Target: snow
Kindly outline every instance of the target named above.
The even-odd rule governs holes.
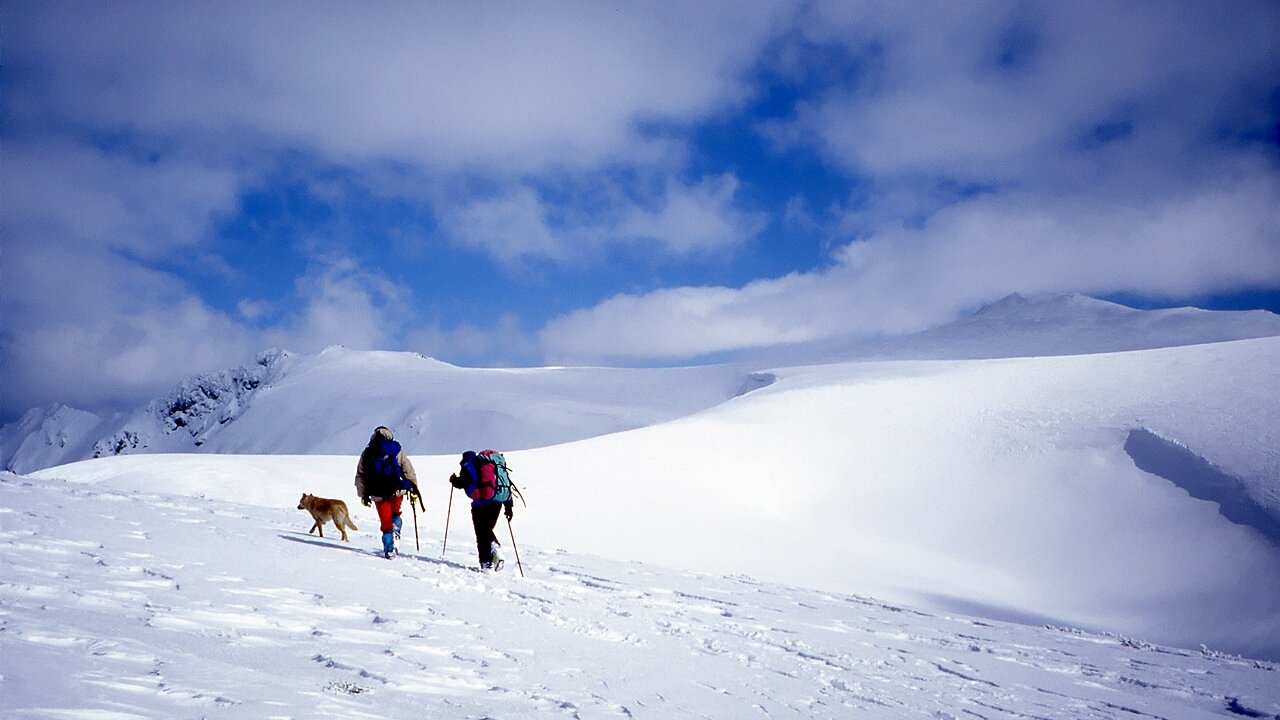
[[[1237,481],[1240,495],[1270,517],[1280,517],[1276,491],[1280,468],[1280,402],[1259,395],[1259,388],[1280,387],[1280,337],[1156,350],[1096,355],[966,361],[854,363],[774,369],[775,382],[706,410],[664,423],[549,447],[506,452],[516,480],[532,504],[522,521],[541,546],[683,568],[747,574],[770,581],[873,596],[931,610],[1118,632],[1188,648],[1200,645],[1270,659],[1280,653],[1280,550],[1261,528],[1229,520],[1217,502],[1196,498],[1173,481],[1141,470],[1125,448],[1136,429],[1160,434]],[[358,441],[349,456],[120,456],[53,468],[33,475],[283,507],[303,492],[350,499]],[[419,455],[407,441],[433,514],[444,510],[457,455]]]
[[[34,408],[26,412],[21,419],[0,429],[0,458],[6,458],[5,469],[23,472],[39,469],[90,456],[95,437],[102,432],[102,419],[95,414],[56,404],[46,408]]]
[[[734,365],[644,369],[595,368],[470,369],[457,367],[413,353],[369,352],[334,347],[312,357],[277,351],[267,352],[245,367],[192,379],[132,414],[100,420],[92,414],[66,409],[46,420],[40,410],[0,431],[0,467],[21,473],[83,459],[117,454],[195,452],[258,454],[344,453],[365,442],[376,425],[394,426],[402,442],[426,452],[459,452],[480,436],[501,448],[520,449],[554,444],[661,422],[718,404],[740,392],[751,375]],[[72,425],[57,422],[68,411],[92,420]]]
[[[1078,296],[1008,299],[952,326],[917,335],[916,357],[809,364],[738,363],[689,368],[468,370],[413,354],[330,350],[313,357],[268,352],[253,366],[193,380],[125,419],[102,419],[68,408],[34,411],[0,434],[8,468],[83,458],[85,449],[112,437],[138,443],[129,453],[51,467],[0,482],[0,717],[323,717],[746,716],[843,717],[868,708],[873,716],[1010,717],[1280,715],[1274,665],[1280,654],[1280,335],[1271,318],[1249,313],[1142,312]],[[458,451],[503,449],[529,502],[514,522],[528,576],[477,574],[465,500],[454,496],[448,557],[439,554]],[[352,477],[357,455],[378,423],[393,427],[418,469],[427,505],[418,517],[424,549],[390,564],[369,554],[378,544],[374,513],[354,503]],[[350,501],[360,528],[349,544],[304,535],[310,518],[293,509],[303,491]],[[68,668],[48,689],[36,678]]]
[[[356,507],[361,532],[352,543],[305,534],[311,518],[294,509],[4,474],[0,480],[0,716],[18,718],[228,718],[735,717],[804,718],[880,717],[1093,718],[1270,716],[1280,712],[1280,686],[1275,665],[1213,653],[1166,648],[1127,638],[923,612],[866,597],[772,584],[747,577],[681,571],[554,550],[528,542],[522,515],[513,523],[524,569],[482,574],[472,569],[469,531],[456,517],[448,553],[442,557],[437,518],[421,523],[423,545],[390,562],[369,554],[371,511]]]

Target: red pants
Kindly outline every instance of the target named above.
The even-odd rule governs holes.
[[[394,523],[394,518],[400,515],[403,496],[397,495],[388,499],[375,501],[375,507],[379,516],[381,533],[393,532],[395,528]]]

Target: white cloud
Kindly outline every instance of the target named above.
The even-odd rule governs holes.
[[[500,260],[512,261],[531,256],[558,258],[562,256],[568,240],[568,232],[558,233],[550,227],[547,209],[535,190],[528,187],[516,187],[508,194],[496,197],[477,199],[463,206],[447,210],[445,222],[452,236],[465,245],[482,249]]]
[[[812,39],[845,46],[855,53],[875,53],[860,83],[837,87],[806,107],[791,133],[815,138],[833,161],[878,176],[942,176],[984,181],[1024,181],[1057,176],[1051,164],[1078,151],[1078,139],[1099,123],[1132,120],[1136,135],[1154,134],[1173,144],[1147,158],[1178,162],[1185,145],[1218,122],[1241,111],[1241,91],[1266,93],[1279,67],[1276,28],[1280,14],[1271,3],[1241,3],[1231,14],[1196,3],[1125,4],[1105,3],[1025,4],[999,1],[904,11],[898,3],[819,3],[812,8],[804,28]],[[1025,38],[1010,48],[1011,35]]]
[[[242,299],[237,304],[237,310],[242,318],[248,321],[255,321],[265,316],[271,312],[272,308],[271,304],[265,301],[260,300]]]
[[[832,268],[729,288],[675,288],[642,295],[622,295],[549,322],[540,337],[548,358],[580,360],[678,359],[749,347],[844,335],[908,332],[950,319],[962,310],[1014,291],[1127,292],[1174,298],[1276,285],[1280,274],[1280,183],[1271,148],[1220,141],[1232,122],[1257,123],[1246,108],[1263,106],[1280,69],[1280,38],[1271,31],[1280,19],[1274,5],[1246,4],[1237,15],[1195,5],[1026,4],[994,2],[907,9],[896,3],[821,3],[811,6],[805,27],[812,41],[844,45],[863,59],[861,79],[804,104],[792,122],[770,123],[767,131],[782,142],[817,144],[829,161],[862,175],[871,187],[870,198],[851,205],[840,225],[847,239]],[[1120,129],[1116,136],[1091,143],[1091,131],[1110,122]],[[1026,33],[1014,47],[1001,47],[1013,32]]]
[[[829,331],[822,326],[821,309],[810,312],[805,307],[825,292],[819,275],[794,275],[775,280],[753,282],[741,289],[714,287],[664,289],[643,295],[617,295],[591,308],[573,312],[549,322],[540,335],[540,342],[549,361],[566,363],[623,362],[649,358],[668,359],[688,358],[720,351],[810,340],[821,337]]]
[[[216,5],[27,3],[7,8],[4,164],[3,322],[5,410],[40,396],[118,400],[144,384],[240,362],[261,345],[381,347],[412,333],[414,345],[486,354],[489,331],[473,327],[408,329],[409,291],[340,256],[319,260],[297,287],[297,307],[279,326],[261,333],[208,306],[180,276],[156,268],[209,256],[210,218],[231,209],[255,171],[255,153],[289,151],[352,171],[373,193],[432,205],[444,236],[505,261],[598,259],[627,244],[642,244],[683,259],[737,248],[761,233],[765,218],[743,209],[738,175],[715,169],[689,182],[688,127],[744,108],[765,46],[793,27],[787,3],[586,4],[486,7],[395,3],[368,6],[279,3]],[[1216,139],[1264,115],[1280,62],[1276,5],[1242,1],[1230,12],[1196,3],[966,3],[806,2],[800,11],[803,42],[849,52],[850,72],[784,68],[821,88],[768,128],[779,142],[802,144],[859,182],[848,207],[812,211],[801,193],[788,203],[785,228],[810,233],[833,217],[833,266],[727,288],[671,288],[644,295],[622,295],[548,322],[537,342],[555,360],[676,358],[847,333],[902,332],[946,319],[960,308],[1016,290],[1124,291],[1179,296],[1277,283],[1277,177],[1272,148],[1257,153],[1242,139],[1228,152]],[[248,298],[230,312],[249,322],[262,317],[266,307]],[[1089,144],[1098,125],[1118,128],[1113,138]],[[97,363],[105,369],[100,388],[88,387]]]
[[[211,214],[227,207],[235,197],[232,174],[180,152],[141,158],[58,141],[32,142],[6,139],[4,166],[5,253],[0,268],[0,317],[4,318],[3,359],[4,409],[12,412],[53,398],[76,405],[120,404],[193,374],[239,363],[255,349],[247,331],[197,298],[174,275],[149,266],[156,260],[172,257],[173,249],[198,247]]]
[[[504,312],[493,326],[487,328],[469,323],[463,323],[452,329],[445,329],[436,324],[420,327],[409,333],[406,348],[430,356],[478,367],[506,366],[515,358],[534,359],[536,347],[516,315]]]
[[[6,53],[40,60],[52,70],[44,101],[69,116],[156,132],[199,133],[207,138],[250,131],[292,147],[301,142],[333,158],[405,160],[435,168],[519,173],[545,167],[593,167],[651,153],[639,123],[693,121],[742,102],[750,91],[744,75],[764,39],[773,34],[785,3],[705,3],[621,6],[573,3],[491,6],[394,3],[366,5],[287,3],[177,6],[161,3],[106,6],[39,4],[16,8]]]
[[[300,310],[287,326],[262,333],[204,302],[178,272],[160,268],[189,268],[201,262],[202,271],[217,274],[226,270],[203,259],[212,216],[229,211],[236,199],[236,174],[188,154],[111,152],[70,142],[5,140],[5,252],[0,268],[4,411],[11,414],[52,399],[88,408],[140,403],[190,375],[239,365],[270,344],[312,350],[335,342],[370,348],[390,340],[386,330],[405,309],[404,291],[341,260],[323,265],[299,285]],[[242,301],[237,307],[241,319],[254,320],[269,308],[264,302]]]
[[[16,410],[56,400],[81,407],[117,406],[136,402],[192,374],[220,369],[241,363],[260,347],[244,328],[185,292],[171,276],[147,269],[107,252],[71,247],[52,239],[46,244],[7,247],[2,276],[5,290],[0,308],[6,318],[3,351],[5,407]],[[77,263],[65,262],[69,252],[79,255]]]
[[[1048,199],[1038,196],[978,196],[938,212],[920,229],[897,228],[842,246],[832,268],[750,283],[740,288],[674,288],[641,295],[621,295],[550,321],[538,336],[545,356],[553,362],[672,360],[740,349],[838,337],[907,333],[949,320],[964,310],[1011,292],[1137,292],[1174,297],[1273,284],[1280,275],[1280,182],[1269,169],[1245,167],[1205,179],[1204,187],[1135,208],[1123,200],[1112,202]]]
[[[619,237],[655,240],[673,254],[679,255],[709,252],[732,247],[747,242],[759,234],[766,224],[764,214],[741,211],[734,205],[740,181],[733,175],[728,174],[717,177],[705,178],[697,185],[689,186],[668,182],[665,193],[655,209],[635,205],[625,211],[613,232]]]
[[[481,249],[502,261],[513,263],[528,258],[547,258],[558,261],[579,260],[585,255],[606,253],[613,246],[639,242],[655,244],[672,257],[708,253],[736,247],[756,237],[767,223],[764,214],[744,210],[737,206],[739,182],[732,174],[704,178],[692,186],[668,179],[661,193],[651,199],[635,200],[607,182],[584,190],[600,207],[588,212],[551,204],[530,186],[514,186],[504,193],[443,209],[443,223],[450,235],[463,244]]]
[[[266,332],[267,344],[307,352],[314,352],[331,345],[342,345],[352,349],[381,349],[402,346],[402,335],[410,317],[410,290],[381,275],[363,268],[351,258],[336,256],[322,259],[296,282],[296,292],[300,305],[298,314]]]
[[[419,202],[464,202],[436,208],[465,241],[500,258],[568,258],[607,240],[626,204],[612,204],[603,218],[548,216],[545,202],[520,182],[541,172],[578,178],[639,164],[659,176],[681,167],[685,143],[669,130],[738,107],[751,93],[747,71],[786,3],[617,7],[572,3],[494,8],[394,3],[370,7],[289,3],[180,7],[164,3],[25,5],[8,8],[2,36],[7,60],[5,144],[4,373],[5,395],[6,415],[48,396],[74,403],[117,402],[198,371],[235,364],[264,344],[307,350],[337,342],[360,348],[397,344],[409,310],[406,290],[344,261],[324,261],[298,284],[299,306],[277,326],[261,332],[242,325],[261,318],[266,306],[247,298],[226,316],[199,299],[180,271],[199,264],[203,273],[236,272],[235,266],[215,266],[212,218],[233,211],[239,194],[255,180],[262,156],[289,150],[365,173],[389,166],[402,169],[428,192]],[[649,231],[685,233],[658,239],[679,247],[729,242],[728,228],[744,227],[722,180],[699,186],[671,186],[667,204],[650,217]],[[456,182],[515,189],[468,205],[468,193],[439,190]],[[89,369],[99,363],[115,372],[137,367],[133,377],[100,377],[94,390]]]
[[[239,188],[238,176],[228,166],[176,151],[143,155],[109,151],[89,145],[58,139],[43,138],[38,140],[6,139],[3,173],[6,180],[4,208],[13,241],[24,242],[23,232],[30,228],[76,240],[77,244],[124,250],[146,256],[161,255],[173,248],[198,245],[207,231],[211,214],[231,208]]]

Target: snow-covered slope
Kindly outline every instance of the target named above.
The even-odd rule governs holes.
[[[446,478],[460,449],[488,446],[506,450],[532,503],[522,522],[544,547],[734,574],[845,593],[862,593],[937,610],[1120,632],[1166,643],[1280,658],[1280,392],[1280,336],[1127,352],[975,360],[877,361],[774,367],[752,365],[642,370],[588,369],[466,370],[411,354],[331,351],[312,357],[266,355],[254,370],[191,383],[123,425],[144,441],[139,450],[255,453],[254,457],[135,455],[52,468],[39,476],[280,506],[304,491],[349,498],[355,458],[374,424],[393,426],[415,460],[437,516],[448,502]],[[1010,338],[1042,321],[1085,347],[1087,337],[1141,333],[1181,314],[1150,315],[1078,297],[1026,301],[1012,298],[968,321],[968,338]],[[62,437],[46,422],[39,438]],[[959,355],[963,342],[945,341]]]
[[[1201,643],[1280,658],[1280,540],[1274,532],[1280,506],[1280,337],[1178,348],[1072,357],[901,363],[857,363],[778,370],[775,384],[703,413],[659,426],[520,454],[518,467],[554,500],[539,508],[562,543],[611,555],[720,570],[1000,617],[1112,629],[1182,645]],[[1145,432],[1170,441],[1220,471],[1218,494],[1199,499],[1171,480],[1138,468],[1129,437]],[[1235,523],[1219,510],[1223,502],[1251,504],[1273,522],[1262,526]],[[604,480],[608,489],[583,502],[575,494]]]
[[[372,556],[371,511],[356,507],[358,531],[350,544],[305,534],[311,519],[291,505],[270,507],[0,475],[0,716],[8,718],[517,718],[846,718],[850,717],[993,718],[1275,717],[1280,711],[1280,684],[1274,664],[1149,645],[1139,640],[925,613],[864,597],[797,588],[711,573],[685,573],[545,549],[518,517],[515,524],[525,571],[483,575],[467,568],[469,529],[459,522],[442,557],[439,514],[422,520],[423,549],[391,562]],[[241,459],[196,456],[193,463],[222,462],[229,472]]]
[[[933,609],[1134,634],[1155,641],[1280,658],[1280,472],[1280,337],[1128,353],[974,361],[857,363],[777,369],[775,383],[720,405],[674,421],[567,444],[507,453],[531,505],[520,522],[540,545],[698,570],[748,574],[765,580],[875,596]],[[137,456],[97,460],[41,471],[37,476],[276,505],[288,504],[304,491],[350,499],[355,451],[343,457],[225,458],[210,456]],[[456,455],[414,457],[433,515],[445,511]],[[1207,483],[1183,476],[1181,469],[1216,472]],[[1254,514],[1227,513],[1238,506]]]
[[[25,413],[21,419],[0,429],[0,467],[25,472],[93,456],[96,439],[113,431],[99,415],[57,404],[46,408],[34,408]]]
[[[0,431],[0,467],[21,473],[83,459],[133,453],[188,452],[291,454],[358,452],[376,425],[393,426],[404,445],[422,452],[452,452],[465,449],[479,436],[498,447],[518,449],[565,442],[668,420],[714,405],[753,387],[750,374],[731,366],[649,369],[576,368],[465,369],[412,353],[363,352],[334,347],[312,357],[277,351],[267,351],[246,367],[193,378],[133,414],[105,419],[72,409],[36,410]]]

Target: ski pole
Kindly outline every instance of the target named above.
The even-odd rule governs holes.
[[[451,486],[450,497],[449,497],[445,531],[443,544],[442,547],[442,558],[447,550],[447,540],[449,529],[449,524],[451,516],[451,506],[455,488]]]
[[[522,578],[524,577],[518,549],[512,528],[511,519],[507,517],[509,532],[512,542],[512,547],[516,557],[519,571]]]
[[[420,552],[420,548],[418,528],[417,517],[417,505],[414,501],[414,497],[411,495],[411,506],[414,524],[415,543],[415,547],[418,552]]]

